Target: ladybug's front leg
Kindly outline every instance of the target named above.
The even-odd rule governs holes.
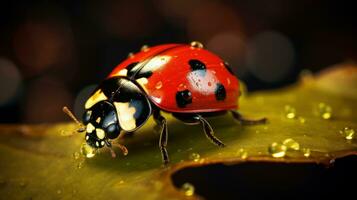
[[[248,125],[263,124],[267,122],[267,118],[255,119],[257,120],[253,119],[245,119],[239,112],[235,110],[231,110],[231,112],[234,118],[242,124],[244,125]]]
[[[161,126],[161,130],[159,144],[160,149],[162,156],[163,163],[165,164],[165,165],[169,163],[169,158],[168,153],[166,148],[168,140],[168,135],[167,122],[165,118],[160,114],[160,110],[156,109],[153,111],[153,115],[154,119],[159,126]]]

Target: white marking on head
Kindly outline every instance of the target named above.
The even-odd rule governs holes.
[[[99,139],[103,139],[105,137],[105,133],[103,129],[96,128],[96,134]]]
[[[85,109],[88,109],[100,101],[106,100],[108,99],[102,91],[100,88],[99,90],[98,90],[86,101],[85,105]]]
[[[127,102],[123,103],[119,102],[114,102],[114,106],[115,106],[117,111],[118,119],[122,128],[127,131],[132,130],[136,128],[136,120],[134,116],[134,115],[136,111],[135,107],[129,107],[129,103]]]
[[[101,145],[104,146],[105,142],[103,141],[101,141]]]
[[[92,133],[95,128],[90,122],[86,127],[86,132],[88,133]]]
[[[99,146],[99,142],[97,140],[96,143],[95,143],[98,148]]]
[[[88,134],[85,139],[88,140],[89,138]]]
[[[88,110],[87,113],[89,116],[89,118],[92,114],[92,110]]]
[[[100,123],[101,119],[101,117],[98,117],[96,120],[97,123]]]

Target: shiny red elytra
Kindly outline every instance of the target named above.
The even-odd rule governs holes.
[[[129,65],[143,63],[144,66],[141,70],[142,75],[138,74],[138,79],[136,79],[144,90],[151,102],[164,111],[169,112],[190,113],[207,112],[211,112],[234,109],[238,109],[239,85],[238,80],[228,66],[229,65],[216,55],[202,48],[194,47],[189,45],[177,44],[166,44],[148,48],[132,56],[117,66],[109,76],[110,77],[124,75],[125,77]]]
[[[202,124],[204,132],[213,143],[221,147],[225,146],[214,134],[212,127],[204,117],[209,116],[223,114],[230,111],[235,119],[243,123],[251,124],[264,123],[265,118],[256,121],[244,119],[237,111],[239,94],[239,82],[225,61],[218,56],[204,49],[202,43],[192,41],[191,45],[183,44],[167,44],[150,47],[143,47],[138,54],[130,54],[128,58],[117,66],[110,74],[95,90],[85,104],[85,111],[83,117],[83,131],[87,132],[85,138],[88,145],[95,148],[118,146],[125,152],[125,147],[118,143],[111,143],[121,134],[134,132],[144,124],[151,115],[161,128],[161,132],[159,145],[164,163],[169,163],[169,158],[166,148],[168,139],[168,129],[166,119],[161,115],[161,111],[168,113],[187,124]]]

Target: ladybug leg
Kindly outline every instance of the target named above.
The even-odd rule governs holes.
[[[218,138],[214,136],[214,132],[211,126],[206,119],[204,119],[201,115],[195,114],[187,114],[177,113],[173,113],[173,116],[186,124],[191,125],[202,124],[204,132],[208,139],[214,144],[218,146],[223,147],[226,145],[218,139]]]
[[[267,122],[267,118],[255,119],[247,119],[242,116],[239,112],[235,110],[231,110],[231,112],[234,118],[235,119],[240,122],[240,123],[244,125],[248,125],[263,124]]]
[[[216,145],[220,147],[224,147],[225,145],[224,143],[220,141],[217,137],[214,136],[214,132],[211,126],[206,119],[204,119],[201,115],[197,115],[193,117],[202,124],[204,131],[205,134],[210,141]]]
[[[168,153],[166,148],[168,140],[168,135],[167,122],[165,118],[160,114],[160,109],[159,111],[158,109],[153,111],[153,115],[154,119],[159,126],[161,126],[161,130],[159,142],[160,152],[161,150],[162,158],[163,162],[165,165],[169,163],[169,158]]]
[[[112,143],[107,140],[104,140],[104,142],[105,142],[107,146],[110,151],[112,158],[115,158],[116,156],[115,151],[114,153],[113,147],[118,147],[122,152],[125,157],[128,153],[128,152],[127,148],[123,145],[118,143]]]

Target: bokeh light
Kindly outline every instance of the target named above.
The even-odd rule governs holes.
[[[152,10],[151,5],[145,2],[138,0],[133,0],[129,1],[110,1],[103,3],[96,2],[91,5],[91,9],[94,16],[99,16],[99,18],[93,19],[98,22],[101,28],[103,26],[103,30],[111,36],[115,36],[120,38],[135,39],[141,38],[151,34],[155,32],[160,22],[160,18],[158,18],[157,14]]]
[[[73,103],[73,99],[71,93],[67,90],[62,81],[51,77],[44,77],[34,81],[28,86],[25,99],[23,106],[23,121],[30,123],[51,122],[61,121],[67,119],[67,117],[62,111],[63,106],[71,105]]]
[[[66,68],[71,60],[73,55],[72,33],[69,27],[64,24],[58,24],[53,21],[37,20],[29,20],[19,26],[15,32],[13,38],[13,47],[16,57],[24,67],[23,70],[26,76],[34,76],[49,70],[53,70],[53,68]]]
[[[5,105],[15,98],[15,97],[18,92],[22,83],[22,79],[21,75],[19,71],[13,62],[5,58],[0,57],[0,107]]]
[[[267,82],[276,82],[281,81],[289,75],[292,70],[294,66],[295,57],[295,53],[294,48],[291,42],[287,37],[280,33],[275,31],[267,31],[260,33],[252,38],[249,43],[247,52],[246,63],[250,71],[257,77],[261,80]]]
[[[224,4],[217,2],[207,1],[199,6],[195,7],[194,12],[190,12],[187,21],[188,21],[187,25],[187,29],[189,36],[192,40],[197,40],[205,43],[211,38],[217,34],[221,32],[233,31],[234,32],[241,32],[243,28],[242,23],[237,13],[230,7]]]
[[[159,12],[165,16],[169,20],[173,23],[174,23],[180,26],[184,26],[190,13],[196,12],[196,9],[202,5],[202,0],[190,0],[189,3],[185,1],[181,0],[169,0],[171,1],[163,0],[157,0],[155,1],[155,5]]]
[[[206,46],[208,50],[210,50],[215,53],[221,57],[230,64],[231,69],[233,70],[238,77],[243,78],[247,70],[246,69],[244,65],[244,61],[246,48],[246,42],[244,37],[242,34],[233,32],[222,32],[214,36],[207,42]]]

